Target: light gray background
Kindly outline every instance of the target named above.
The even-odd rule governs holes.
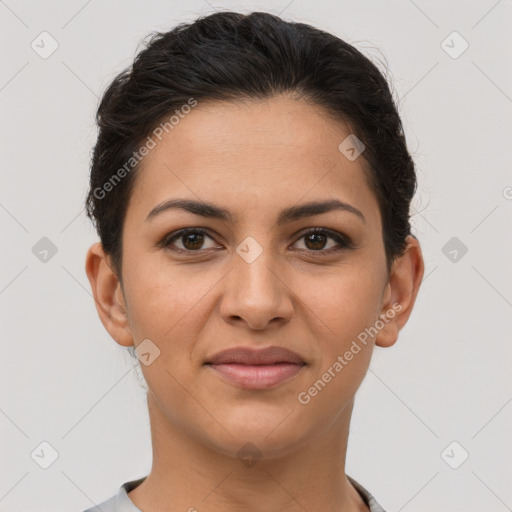
[[[145,397],[128,356],[110,337],[98,319],[84,268],[86,250],[98,239],[82,208],[87,188],[89,156],[97,132],[93,121],[98,98],[112,78],[134,59],[140,39],[153,30],[165,30],[213,10],[268,11],[292,20],[307,22],[341,36],[372,58],[383,71],[386,60],[411,150],[418,168],[419,190],[414,202],[413,228],[422,243],[426,264],[425,278],[413,314],[394,348],[376,349],[371,367],[357,396],[347,458],[347,472],[366,486],[389,511],[504,511],[512,508],[512,386],[511,382],[512,240],[511,112],[512,108],[511,41],[512,1],[323,1],[287,0],[280,2],[188,1],[0,1],[1,65],[0,75],[1,141],[0,223],[2,231],[0,278],[1,333],[0,464],[0,511],[80,511],[113,495],[124,481],[147,475],[152,460]],[[44,60],[30,46],[42,31],[48,31],[60,47]],[[470,44],[468,50],[453,59],[440,44],[455,30]],[[46,440],[59,454],[49,469],[42,469],[30,456]],[[55,243],[58,252],[44,263],[31,250],[43,236]],[[453,236],[469,249],[454,263],[442,250]],[[460,457],[465,449],[470,457],[456,470],[447,465]],[[461,444],[454,451],[442,452],[453,440]],[[455,52],[461,41],[448,39]]]

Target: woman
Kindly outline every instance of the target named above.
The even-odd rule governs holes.
[[[385,79],[367,58],[341,39],[304,24],[286,22],[270,14],[220,12],[154,36],[130,68],[117,76],[104,94],[97,115],[99,132],[93,155],[87,209],[101,240],[87,251],[86,268],[101,321],[116,343],[136,351],[146,383],[154,459],[150,475],[123,484],[117,495],[99,505],[101,511],[346,511],[384,511],[369,491],[345,473],[346,450],[355,395],[369,367],[373,346],[388,347],[395,343],[414,306],[424,269],[420,245],[410,231],[409,206],[416,188],[415,166],[407,149],[401,122]]]

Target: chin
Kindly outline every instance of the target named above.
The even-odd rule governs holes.
[[[211,439],[211,432],[205,434],[209,436],[209,443],[225,455],[239,457],[239,452],[246,450],[250,456],[251,450],[262,453],[266,459],[282,457],[292,452],[305,442],[308,433],[304,429],[304,423],[293,418],[292,407],[286,408],[281,405],[251,406],[239,407],[230,414],[222,414],[222,424],[227,431],[220,427],[216,430],[221,438]]]

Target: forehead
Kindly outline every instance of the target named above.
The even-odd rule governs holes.
[[[364,162],[362,156],[351,162],[338,147],[351,133],[348,125],[332,119],[321,107],[280,95],[272,99],[229,102],[199,102],[158,140],[153,137],[157,144],[142,161],[138,173],[129,210],[136,210],[137,216],[146,214],[158,203],[176,197],[187,197],[193,199],[213,200],[234,211],[242,205],[255,207],[260,211],[297,202],[333,198],[353,204],[371,218],[376,212],[376,201],[367,183],[363,168]]]
[[[179,121],[170,133],[164,134],[163,144],[159,144],[160,150],[165,146],[167,150],[178,149],[180,158],[197,158],[214,156],[224,159],[231,159],[235,158],[248,160],[248,154],[255,153],[261,159],[268,155],[268,161],[276,164],[276,158],[280,155],[288,160],[293,159],[299,160],[305,156],[309,158],[319,158],[323,154],[327,157],[340,156],[338,145],[351,132],[344,123],[335,121],[320,107],[302,100],[298,100],[282,95],[274,98],[216,102],[201,102]]]

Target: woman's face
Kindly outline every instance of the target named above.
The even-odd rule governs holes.
[[[341,124],[329,119],[321,109],[283,96],[267,100],[244,103],[220,102],[199,103],[144,157],[128,207],[123,232],[122,296],[118,287],[115,295],[126,312],[125,328],[103,320],[113,337],[122,345],[146,343],[141,367],[148,386],[153,420],[184,432],[217,451],[234,455],[249,441],[268,457],[278,457],[328,431],[339,432],[345,428],[354,395],[368,369],[373,346],[382,336],[382,346],[395,342],[392,334],[407,321],[391,304],[399,297],[388,283],[379,206],[363,175],[362,158],[348,158],[338,147],[351,133]],[[256,389],[236,383],[206,363],[219,351],[237,347],[258,349],[273,346],[284,347],[298,354],[304,363],[285,380]],[[151,215],[155,207],[179,199],[213,206],[169,207]],[[185,228],[204,228],[204,233],[180,234]],[[301,209],[307,204],[330,202],[331,206]],[[384,325],[375,339],[375,324]],[[387,315],[387,322],[378,322],[381,314]],[[350,207],[332,207],[335,201]]]

